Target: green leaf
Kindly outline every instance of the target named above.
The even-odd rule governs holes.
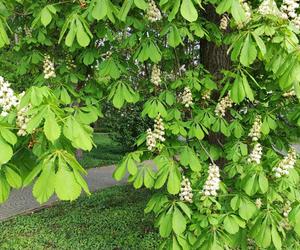
[[[256,211],[256,206],[252,202],[244,198],[240,200],[239,214],[243,219],[248,220],[253,216]]]
[[[134,3],[136,6],[137,7],[140,9],[145,10],[148,8],[148,4],[143,0],[134,0]]]
[[[268,180],[263,172],[261,174],[260,172],[259,179],[259,185],[262,193],[266,193],[267,192],[269,187],[268,182]]]
[[[16,135],[9,130],[10,129],[5,128],[1,128],[0,131],[1,135],[6,142],[12,145],[15,145],[17,143],[17,139]]]
[[[229,10],[230,10],[233,0],[224,0],[217,6],[216,11],[218,14],[222,14],[228,11]]]
[[[170,28],[170,30],[167,37],[168,43],[171,47],[175,48],[176,47],[181,43],[182,43],[181,37],[179,32],[176,26],[174,25],[173,24]]]
[[[233,17],[237,23],[241,23],[246,20],[246,15],[244,10],[239,0],[232,0],[231,9],[231,13]]]
[[[65,42],[66,46],[71,47],[73,43],[76,36],[77,30],[77,26],[76,28],[75,22],[73,19],[70,25],[70,29],[66,37]]]
[[[4,203],[8,198],[10,193],[10,187],[5,177],[0,173],[0,203]]]
[[[55,176],[55,186],[54,184],[55,191],[57,195],[60,200],[70,200],[70,201],[74,200],[78,198],[81,192],[81,185],[79,185],[72,171],[69,169],[64,161],[60,159],[59,162],[58,170]]]
[[[10,145],[5,142],[1,139],[0,140],[0,166],[6,163],[11,159],[13,155],[13,151]]]
[[[119,18],[121,21],[125,21],[129,11],[134,1],[135,0],[126,0],[124,1],[119,13]]]
[[[185,218],[181,211],[176,207],[174,207],[174,209],[172,221],[172,226],[173,230],[177,235],[181,235],[186,229],[186,223],[187,223]]]
[[[244,66],[248,66],[252,64],[255,60],[257,56],[257,51],[255,46],[249,33],[248,35],[247,35],[242,48],[240,56],[240,61]]]
[[[242,81],[246,97],[251,101],[254,101],[254,97],[253,92],[248,82],[247,78],[243,73],[242,75]]]
[[[109,6],[108,5],[107,0],[96,0],[96,4],[93,9],[92,11],[92,15],[96,20],[100,20],[104,18],[107,15]]]
[[[41,22],[45,27],[50,24],[51,20],[52,20],[52,16],[48,8],[48,6],[47,6],[43,8],[41,12]]]
[[[44,132],[46,136],[47,139],[53,143],[59,138],[61,133],[61,129],[56,120],[56,118],[53,112],[51,111],[50,110],[45,118],[44,128]]]
[[[271,234],[272,236],[272,241],[276,249],[278,250],[282,249],[282,243],[281,238],[276,228],[277,227],[273,225],[272,228]]]
[[[180,179],[180,173],[176,165],[173,163],[169,168],[169,175],[167,185],[167,189],[170,194],[174,194],[174,195],[179,193],[180,189],[181,180]]]
[[[236,234],[239,230],[239,226],[235,220],[234,217],[229,215],[230,216],[226,216],[223,222],[224,226],[224,228],[228,233],[232,234]]]
[[[182,0],[181,9],[180,7],[181,14],[184,18],[190,22],[192,22],[196,21],[198,17],[198,13],[192,1],[193,0]]]
[[[54,191],[55,179],[54,160],[49,160],[51,161],[45,161],[43,167],[41,175],[38,177],[33,187],[33,195],[40,204],[44,203],[49,200],[49,198],[53,195]]]
[[[240,103],[241,102],[245,99],[246,95],[245,90],[243,85],[243,81],[240,75],[237,75],[233,84],[230,94],[231,99],[236,103]]]
[[[4,169],[4,174],[5,172],[6,179],[10,186],[14,188],[21,188],[22,184],[22,179],[18,173],[13,169],[7,166]]]
[[[172,230],[172,213],[169,212],[165,214],[160,218],[160,224],[159,231],[161,236],[164,237],[168,237],[170,234]]]
[[[82,24],[81,21],[80,22],[78,18],[76,21],[77,28],[76,31],[76,36],[78,44],[82,47],[87,47],[89,45],[90,41],[89,35],[86,33]]]

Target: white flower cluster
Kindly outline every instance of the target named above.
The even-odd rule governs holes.
[[[149,0],[149,5],[148,7],[146,16],[147,18],[150,22],[154,22],[158,21],[162,19],[162,17],[161,13],[156,4],[154,0]]]
[[[44,78],[47,79],[48,79],[56,77],[55,69],[54,67],[54,63],[51,59],[49,55],[46,55],[44,58],[43,66],[44,70]]]
[[[282,96],[287,98],[291,97],[296,96],[296,92],[293,90],[283,93],[283,95]]]
[[[183,175],[183,179],[181,183],[181,187],[179,196],[181,201],[185,201],[191,203],[193,202],[193,196],[191,184],[189,180],[189,179],[184,176]]]
[[[256,207],[259,209],[262,207],[262,202],[260,198],[257,198],[255,202]]]
[[[27,106],[21,109],[17,112],[16,124],[19,129],[17,133],[18,136],[25,136],[27,135],[26,128],[27,130],[27,125],[30,119],[28,113],[30,106]]]
[[[245,12],[246,18],[245,22],[247,23],[251,20],[252,12],[251,8],[248,2],[246,1],[248,0],[240,0],[242,8],[243,8]]]
[[[71,56],[71,55],[68,54],[66,58],[66,66],[68,70],[71,70],[76,68],[76,66],[75,62]]]
[[[282,212],[283,216],[287,218],[292,209],[291,207],[291,203],[290,201],[286,201],[282,210]]]
[[[157,141],[164,142],[165,140],[165,136],[164,138],[165,132],[164,124],[162,119],[159,114],[158,116],[155,120],[154,129],[153,131],[149,128],[147,131],[146,145],[147,145],[148,150],[152,151],[157,145]]]
[[[228,15],[224,14],[223,16],[222,14],[222,17],[220,21],[220,26],[219,26],[221,30],[225,30],[226,31],[228,27],[229,19]]]
[[[0,115],[4,117],[8,115],[9,111],[15,107],[19,104],[19,101],[13,90],[13,89],[10,88],[10,83],[6,81],[5,80],[1,75],[0,77],[0,106],[2,109],[2,111]]]
[[[154,65],[152,69],[151,76],[151,80],[150,78],[151,84],[152,82],[155,86],[159,86],[161,83],[161,72],[158,66],[156,65]]]
[[[220,182],[220,178],[219,167],[215,164],[210,164],[209,167],[208,173],[208,177],[204,185],[202,192],[204,195],[205,196],[217,196],[217,191],[219,190],[220,186],[219,187]]]
[[[256,143],[250,155],[249,154],[248,162],[253,162],[257,164],[260,164],[262,155],[262,147],[260,143]]]
[[[211,96],[211,90],[208,90],[204,92],[202,96],[202,100],[206,101],[210,100]]]
[[[264,0],[261,4],[258,9],[258,13],[262,15],[269,15],[282,16],[282,15],[277,6],[275,1],[273,0]]]
[[[286,230],[288,230],[288,231],[292,229],[292,228],[288,219],[289,218],[285,218],[279,222],[279,225]]]
[[[296,164],[297,156],[296,150],[293,148],[291,148],[288,154],[279,162],[278,166],[273,168],[273,170],[275,173],[275,177],[278,178],[283,177],[281,176],[287,175],[289,174],[289,170],[294,168],[295,164]]]
[[[183,93],[180,94],[181,103],[187,108],[189,108],[193,103],[193,99],[191,89],[189,87],[185,87]]]
[[[298,0],[283,0],[283,2],[280,9],[282,13],[282,18],[287,19],[291,18],[292,19],[296,18],[297,17],[296,10],[299,6]]]
[[[260,115],[257,115],[255,119],[254,123],[251,128],[249,133],[248,136],[252,138],[252,141],[258,141],[260,139],[261,135],[261,128],[262,124],[261,117]]]
[[[215,114],[220,117],[224,117],[227,109],[232,107],[233,105],[233,103],[229,95],[228,95],[224,97],[223,97],[217,105],[215,110]]]
[[[300,15],[299,15],[293,19],[292,22],[296,29],[300,30]]]

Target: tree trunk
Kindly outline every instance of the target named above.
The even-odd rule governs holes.
[[[225,69],[227,70],[231,68],[231,62],[229,56],[227,55],[227,51],[228,47],[224,45],[220,46],[217,46],[214,42],[210,42],[204,39],[200,42],[200,57],[201,61],[204,66],[210,73],[214,75],[215,79],[218,80],[222,79],[222,75],[221,70]],[[218,26],[219,26],[220,21],[221,17],[215,12],[215,7],[211,6],[213,5],[208,5],[205,12],[203,15],[207,20],[214,23]]]
[[[218,46],[216,43],[208,41],[204,39],[200,41],[200,58],[201,62],[208,71],[212,74],[214,78],[217,82],[223,78],[222,70],[230,70],[231,66],[231,61],[227,53],[228,46],[224,45]],[[207,20],[214,23],[219,26],[221,18],[215,11],[215,7],[208,5],[205,12],[203,15]],[[220,133],[210,133],[207,138],[209,143],[215,145],[222,147],[225,141],[225,136]],[[219,96],[219,92],[213,92],[211,98],[218,102]],[[220,166],[224,166],[226,162],[225,159],[220,159],[216,162]]]

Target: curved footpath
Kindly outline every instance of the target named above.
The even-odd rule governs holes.
[[[8,201],[2,205],[0,205],[0,221],[4,220],[16,215],[21,214],[27,214],[35,211],[45,207],[52,205],[59,200],[54,196],[46,203],[42,205],[36,202],[36,201],[32,195],[31,187],[18,190],[12,190],[10,197]],[[97,191],[107,187],[124,184],[126,182],[126,178],[120,182],[115,181],[112,177],[114,170],[115,166],[110,166],[106,167],[102,167],[90,169],[88,170],[88,174],[85,179],[86,179],[91,192]],[[292,144],[300,154],[300,144]]]
[[[10,197],[8,201],[2,205],[0,205],[0,221],[5,220],[13,216],[20,214],[27,214],[35,211],[41,208],[45,207],[50,206],[58,200],[54,195],[47,203],[41,205],[36,201],[32,195],[32,191],[31,187],[27,187],[19,190],[12,190]],[[115,181],[112,177],[113,172],[115,167],[113,166],[107,166],[109,167],[104,167],[89,169],[86,178],[89,187],[91,192],[92,192],[108,187],[125,183],[126,180],[119,182]]]

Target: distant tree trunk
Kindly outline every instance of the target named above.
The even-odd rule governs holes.
[[[201,62],[208,71],[213,75],[218,85],[219,83],[217,82],[223,78],[222,70],[229,70],[231,67],[231,61],[227,53],[228,48],[226,45],[218,46],[213,42],[210,42],[204,39],[200,43],[200,58]],[[215,9],[212,5],[208,5],[205,11],[202,15],[209,21],[214,23],[219,26],[221,18],[215,11]],[[213,144],[222,147],[225,138],[223,134],[219,133],[210,133],[207,138],[210,144]],[[219,93],[212,93],[211,99],[212,98],[217,101],[219,98]],[[220,166],[224,166],[226,161],[223,159],[221,159],[216,163]]]
[[[206,69],[210,71],[210,73],[214,75],[215,79],[218,80],[222,78],[222,74],[220,72],[221,70],[226,69],[228,69],[227,70],[231,68],[231,62],[229,56],[227,55],[227,51],[228,47],[224,45],[218,47],[215,43],[207,41],[208,40],[203,39],[200,43],[200,58],[202,63]],[[221,17],[215,12],[215,8],[211,5],[208,5],[205,12],[204,11],[203,16],[209,21],[215,23],[218,27],[220,22]]]

